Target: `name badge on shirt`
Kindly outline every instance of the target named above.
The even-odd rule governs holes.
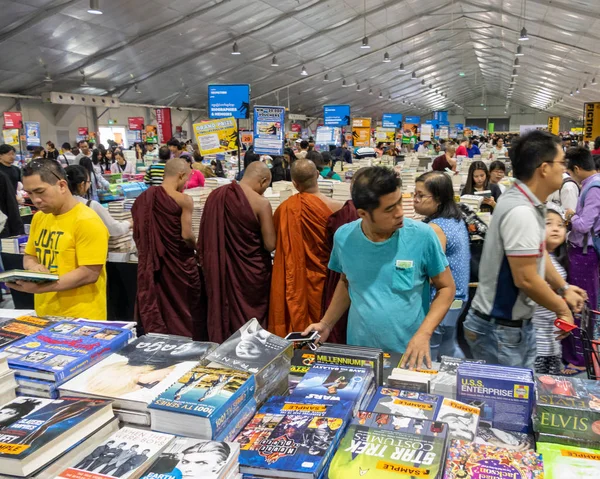
[[[397,260],[396,263],[396,268],[399,269],[403,270],[405,269],[409,269],[413,267],[413,261],[409,260]]]

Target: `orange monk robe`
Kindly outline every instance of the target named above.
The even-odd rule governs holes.
[[[274,222],[277,235],[276,251],[272,275],[268,330],[277,335],[284,336],[293,331],[302,331],[311,323],[320,321],[321,303],[331,249],[327,240],[327,223],[332,211],[317,195],[298,193],[282,203],[275,213]]]

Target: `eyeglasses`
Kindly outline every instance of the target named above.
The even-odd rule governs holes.
[[[416,194],[414,196],[414,200],[421,201],[426,198],[430,198],[434,197],[431,195],[426,195]]]
[[[28,163],[23,169],[23,176],[30,176],[41,170],[48,171],[60,181],[65,179],[64,177],[60,177],[52,168],[58,168],[59,171],[63,172],[62,166],[56,161],[52,159],[36,159]]]

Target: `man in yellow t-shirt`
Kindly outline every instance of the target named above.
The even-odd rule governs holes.
[[[69,190],[64,169],[55,160],[34,160],[23,168],[23,184],[33,203],[40,211],[34,215],[24,258],[24,268],[33,271],[57,273],[59,281],[39,284],[19,281],[8,285],[11,289],[35,294],[35,309],[37,314],[103,320],[107,319],[106,274],[105,266],[108,249],[108,230],[98,215],[90,208],[76,200]]]

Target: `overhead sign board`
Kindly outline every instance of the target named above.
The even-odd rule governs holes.
[[[402,128],[402,121],[403,117],[402,114],[392,113],[384,113],[382,117],[382,128],[393,128],[398,129]]]
[[[284,129],[285,119],[285,108],[277,106],[255,106],[253,118],[254,120],[254,153],[261,155],[282,155],[283,151],[285,135]]]
[[[209,115],[210,119],[227,118],[232,117],[236,119],[248,119],[250,111],[250,85],[246,84],[230,84],[226,85],[208,85],[208,105]]]
[[[350,125],[350,105],[324,105],[324,126],[335,127],[339,127],[346,126]]]

